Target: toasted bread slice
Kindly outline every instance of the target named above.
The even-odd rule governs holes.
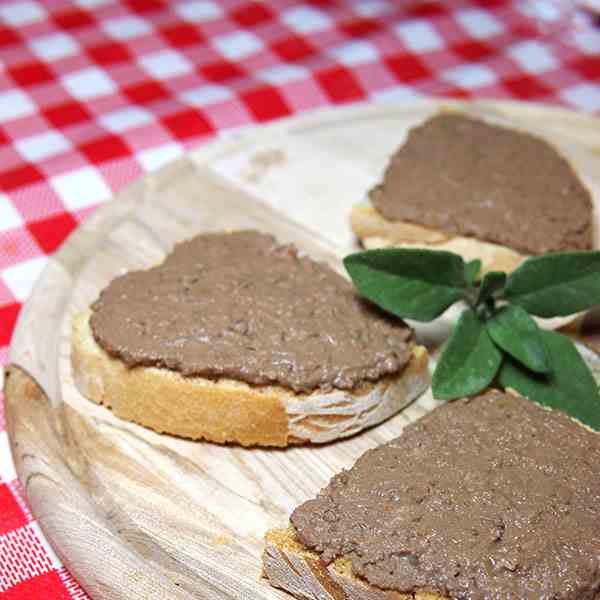
[[[235,442],[245,445],[282,446],[307,442],[322,443],[348,436],[389,418],[421,394],[429,385],[428,354],[423,346],[414,346],[412,359],[398,375],[384,377],[376,383],[367,383],[356,390],[317,391],[305,394],[298,394],[280,386],[255,386],[229,379],[212,380],[201,377],[187,377],[165,368],[147,367],[128,368],[122,361],[109,355],[95,342],[89,323],[91,310],[77,315],[73,321],[71,355],[74,380],[80,392],[89,399],[111,408],[116,416],[145,426],[157,431],[195,439],[204,439],[220,443]]]
[[[596,432],[565,414],[531,402],[516,394],[490,391],[481,395],[444,404],[405,429],[398,438],[364,453],[351,468],[340,471],[317,494],[293,510],[288,528],[266,532],[262,572],[273,586],[284,589],[302,600],[442,600],[448,597],[525,598],[598,598],[597,506],[600,441]]]
[[[317,553],[311,551],[298,541],[294,527],[290,525],[287,529],[269,531],[265,537],[266,545],[263,557],[264,574],[273,586],[280,588],[303,600],[446,600],[443,596],[434,593],[420,592],[413,594],[406,594],[395,591],[378,589],[354,575],[349,560],[339,559],[326,566]]]
[[[531,254],[570,249],[581,250],[592,248],[594,232],[593,190],[582,178],[571,150],[563,144],[551,141],[544,132],[536,132],[496,118],[476,118],[461,111],[444,109],[409,131],[407,139],[392,155],[380,184],[369,190],[369,201],[354,206],[350,217],[353,231],[366,249],[389,247],[426,248],[451,251],[463,256],[465,260],[481,259],[483,273],[493,270],[513,271]],[[539,158],[541,163],[531,178],[523,177],[527,171],[521,166]],[[452,215],[445,214],[448,207],[452,208]]]
[[[466,262],[477,259],[482,261],[480,277],[491,271],[503,271],[509,273],[516,269],[528,256],[504,246],[471,238],[457,236],[406,222],[393,222],[386,219],[373,207],[366,202],[354,206],[351,213],[351,224],[354,232],[365,249],[396,247],[401,248],[426,248],[434,250],[445,250],[461,255]],[[546,328],[557,329],[566,326],[579,317],[573,315],[540,320]]]
[[[391,221],[387,219],[368,203],[362,203],[354,206],[351,212],[351,225],[354,232],[361,242],[365,249],[392,247],[413,248],[426,248],[449,251],[459,254],[467,261],[479,258],[482,262],[482,275],[489,271],[498,270],[509,272],[515,270],[528,256],[501,245],[472,238],[460,236],[410,223],[399,221]]]

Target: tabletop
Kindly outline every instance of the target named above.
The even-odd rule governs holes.
[[[5,365],[15,320],[47,258],[82,220],[127,184],[224,132],[316,108],[361,101],[404,102],[424,97],[505,98],[558,104],[589,112],[600,112],[600,19],[588,10],[594,2],[577,4],[566,0],[331,1],[163,0],[75,0],[1,0],[0,15],[0,361]],[[31,514],[12,463],[0,399],[0,591],[7,600],[88,598],[60,561]]]

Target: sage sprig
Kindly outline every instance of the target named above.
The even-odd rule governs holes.
[[[435,396],[440,399],[450,399],[475,394],[490,385],[494,379],[502,362],[502,353],[493,342],[487,331],[484,323],[473,310],[465,310],[461,315],[456,326],[449,339],[444,352],[445,360],[440,360],[434,373],[432,383]]]
[[[541,330],[530,314],[546,318],[573,314],[600,304],[600,252],[560,252],[529,258],[510,274],[498,271],[488,272],[480,279],[481,260],[466,262],[458,255],[444,251],[393,248],[360,252],[345,257],[344,264],[359,293],[386,311],[403,318],[426,322],[434,319],[459,300],[466,305],[438,361],[432,380],[433,397],[449,400],[478,393],[491,385],[503,389],[511,388],[539,403],[566,412],[596,430],[600,430],[600,392],[592,375],[570,338],[559,333]]]
[[[356,286],[361,294],[385,310],[400,317],[423,321],[431,321],[442,313],[451,305],[462,298],[468,285],[465,264],[461,256],[448,252],[434,252],[427,250],[377,249],[348,256],[344,263]]]

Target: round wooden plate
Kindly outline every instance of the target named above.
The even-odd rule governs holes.
[[[355,246],[347,220],[350,209],[380,177],[391,152],[402,142],[407,129],[441,107],[440,101],[398,106],[360,106],[299,117],[223,138],[139,181],[85,222],[52,258],[22,312],[13,341],[5,385],[8,427],[19,476],[42,528],[69,569],[94,599],[139,598],[273,599],[289,597],[269,587],[261,577],[262,538],[267,529],[286,525],[291,509],[315,493],[341,468],[348,467],[366,450],[399,435],[402,427],[436,405],[428,393],[397,417],[350,439],[320,447],[298,447],[285,450],[243,449],[164,436],[115,418],[110,411],[85,400],[73,386],[69,357],[69,333],[72,316],[89,305],[110,279],[128,269],[144,267],[160,260],[177,241],[202,231],[251,227],[269,231],[339,268],[339,258]],[[510,103],[489,102],[466,104],[443,102],[480,116],[542,133],[567,153],[599,201],[600,127],[596,119],[562,110]],[[431,328],[419,331],[426,337]]]

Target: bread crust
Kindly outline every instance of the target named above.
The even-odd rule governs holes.
[[[347,559],[341,558],[328,565],[321,560],[318,554],[306,548],[297,538],[295,530],[291,524],[287,529],[273,530],[268,532],[265,537],[265,548],[263,556],[263,574],[273,586],[281,588],[302,600],[317,598],[321,600],[448,600],[437,593],[425,592],[417,592],[408,594],[390,590],[382,590],[369,584],[352,573],[351,562]]]
[[[479,258],[482,262],[482,274],[495,270],[510,272],[517,268],[528,256],[501,245],[472,238],[460,236],[410,223],[401,221],[391,221],[387,219],[372,206],[366,202],[354,206],[351,212],[351,223],[353,231],[366,249],[390,247],[415,248],[425,248],[450,251],[459,254],[467,261]]]
[[[236,442],[246,446],[284,446],[301,443],[322,443],[350,435],[387,419],[420,395],[429,386],[428,353],[423,346],[414,346],[411,360],[401,373],[351,391],[335,390],[328,393],[318,391],[307,394],[298,394],[279,386],[255,386],[229,379],[212,380],[200,377],[186,377],[168,369],[152,367],[127,367],[122,361],[109,355],[95,341],[89,324],[90,310],[74,317],[72,331],[71,358],[74,381],[79,391],[90,400],[108,407],[120,418],[146,426],[158,432],[221,443]]]

